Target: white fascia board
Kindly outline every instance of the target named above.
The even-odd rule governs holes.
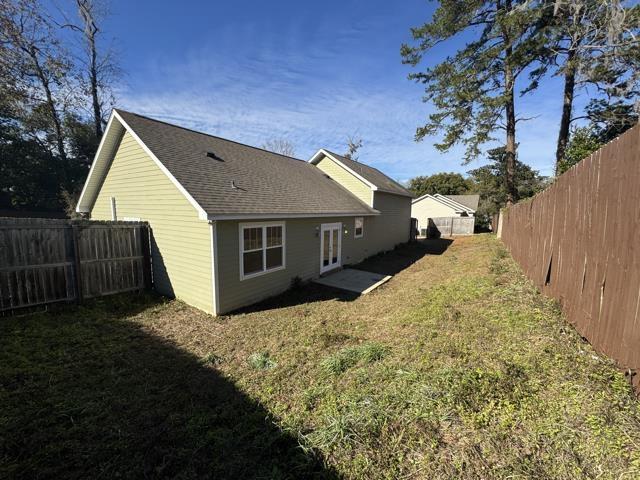
[[[100,155],[107,137],[107,133],[110,129],[112,125],[114,117],[115,110],[113,110],[111,114],[95,155],[90,168],[87,178],[85,182],[76,206],[76,213],[87,213],[91,210],[85,207],[81,207],[88,186],[94,174],[95,170],[95,166]]]
[[[360,212],[354,213],[344,213],[328,212],[309,214],[300,213],[298,214],[280,214],[276,213],[270,214],[232,214],[208,215],[208,221],[226,220],[241,220],[264,219],[274,219],[297,218],[317,218],[340,217],[353,217],[376,216],[380,215],[379,211],[375,210],[371,213],[364,213]]]
[[[324,149],[320,149],[309,161],[310,164],[316,165],[320,159],[321,155],[323,155],[329,158],[335,162],[341,167],[364,183],[370,188],[375,191],[378,190],[378,187],[345,165],[340,161]]]
[[[424,199],[429,198],[434,198],[433,196],[429,194],[426,194],[412,200],[412,204],[418,203]]]

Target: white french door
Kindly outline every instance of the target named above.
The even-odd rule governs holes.
[[[341,266],[341,237],[342,223],[333,223],[329,224],[321,224],[321,237],[320,274]]]

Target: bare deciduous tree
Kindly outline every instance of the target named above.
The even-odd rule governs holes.
[[[85,91],[90,98],[91,108],[95,133],[98,139],[102,136],[104,126],[106,122],[105,108],[113,104],[113,97],[110,86],[114,78],[118,76],[120,72],[113,58],[113,53],[110,49],[100,50],[98,44],[98,40],[101,33],[99,22],[106,14],[105,4],[99,0],[75,0],[80,21],[80,25],[76,25],[74,22],[67,20],[63,27],[69,28],[82,34],[82,42],[83,46],[81,58],[78,59],[82,70],[80,74]]]
[[[3,72],[12,76],[18,90],[24,94],[23,100],[31,105],[34,112],[44,109],[52,130],[53,142],[61,159],[65,161],[67,157],[63,124],[66,97],[70,90],[68,83],[72,67],[57,37],[52,19],[44,11],[36,0],[0,0],[0,62]]]
[[[286,139],[282,138],[273,138],[264,142],[260,147],[264,149],[276,153],[290,157],[295,157],[295,148],[292,142]]]
[[[347,136],[347,152],[343,156],[348,159],[355,161],[358,161],[359,156],[357,153],[359,149],[363,146],[363,139],[354,135]]]

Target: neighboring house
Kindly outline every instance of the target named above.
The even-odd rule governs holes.
[[[352,264],[409,240],[412,194],[376,169],[349,160],[325,150],[318,151],[310,163],[119,110],[114,109],[78,202],[77,211],[96,219],[141,220],[150,223],[154,288],[160,293],[176,297],[209,313],[220,314],[248,305],[288,289],[295,279],[307,280],[347,264]]]
[[[418,225],[418,230],[421,231],[428,228],[430,218],[472,217],[474,217],[479,201],[479,195],[455,195],[427,194],[413,200],[411,210],[411,216],[417,219]]]

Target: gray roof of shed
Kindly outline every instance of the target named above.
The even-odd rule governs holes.
[[[454,201],[467,207],[475,211],[477,210],[480,197],[480,195],[476,194],[471,194],[469,195],[445,195],[445,197],[449,198]]]
[[[365,164],[357,161],[351,160],[343,156],[327,150],[325,151],[334,157],[366,180],[377,187],[379,191],[400,195],[414,197],[414,195],[401,185],[374,167]]]
[[[369,215],[378,213],[316,167],[307,162],[174,125],[118,109],[117,112],[149,149],[210,217],[254,214],[275,216],[280,215],[292,216],[356,214]],[[216,158],[207,157],[207,152],[214,154]]]

